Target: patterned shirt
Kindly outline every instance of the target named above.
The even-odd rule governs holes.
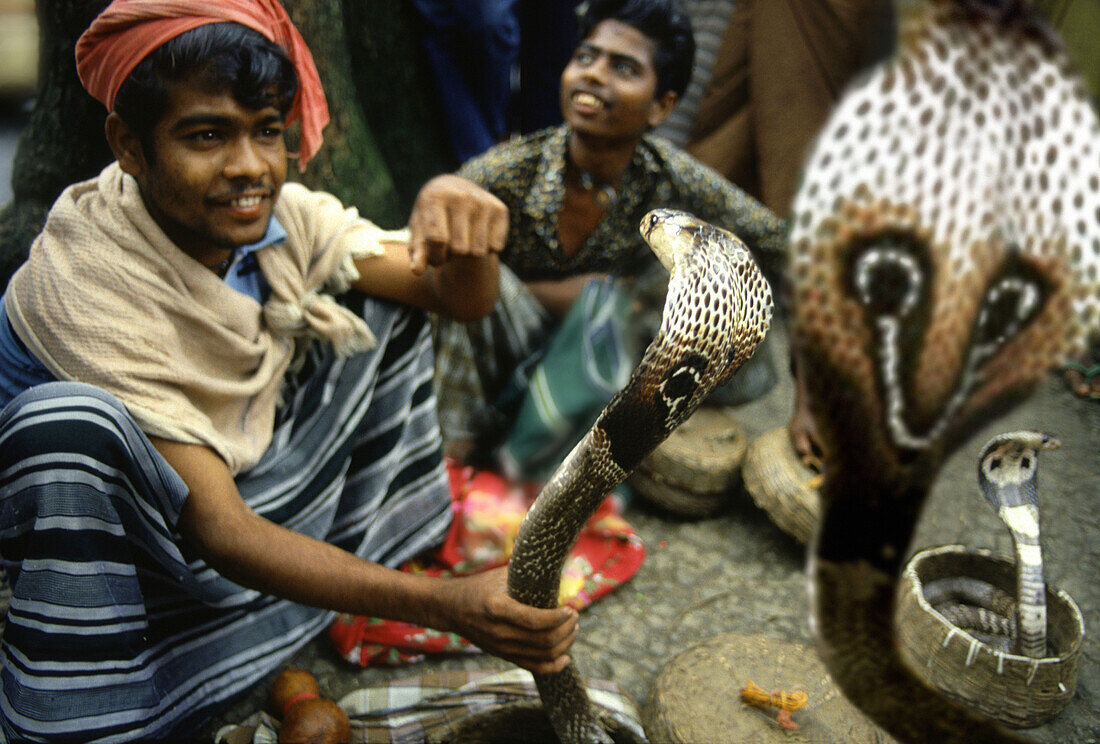
[[[786,224],[765,207],[712,170],[660,137],[646,135],[640,142],[603,219],[574,255],[567,257],[561,249],[556,218],[562,207],[565,191],[564,178],[568,125],[562,125],[506,142],[467,162],[458,173],[482,186],[502,200],[510,211],[510,232],[501,260],[523,281],[554,280],[592,271],[634,276],[657,261],[638,231],[642,217],[653,208],[680,209],[733,232],[750,247],[763,268],[775,277],[783,264]]]

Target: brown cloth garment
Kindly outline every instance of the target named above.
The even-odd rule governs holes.
[[[738,0],[719,50],[710,81],[704,93],[686,150],[764,203],[780,217],[786,217],[799,177],[804,155],[848,81],[879,54],[886,38],[893,38],[893,18],[888,0]]]

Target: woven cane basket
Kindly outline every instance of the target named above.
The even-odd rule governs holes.
[[[814,482],[819,473],[801,463],[793,447],[786,427],[780,427],[766,432],[749,444],[742,466],[742,476],[746,490],[758,507],[765,511],[777,526],[803,544],[807,543],[814,530],[820,511],[820,497]]]
[[[1084,634],[1083,616],[1070,596],[1047,585],[1048,657],[1035,659],[998,650],[949,622],[940,611],[950,611],[945,605],[932,606],[923,589],[933,582],[959,576],[984,582],[1009,595],[1015,594],[1015,563],[989,552],[957,546],[943,546],[916,553],[904,572],[899,587],[896,623],[903,656],[918,676],[953,699],[1014,727],[1028,727],[1042,724],[1062,710],[1074,695]]]
[[[714,513],[726,504],[739,483],[741,466],[747,446],[747,436],[735,419],[731,409],[720,407],[701,407],[648,456],[644,458],[628,482],[647,500],[675,514],[690,517],[703,517]]]
[[[743,742],[787,744],[889,744],[895,741],[846,700],[831,681],[814,648],[761,635],[725,633],[693,646],[673,658],[654,680],[642,718],[647,738],[654,744],[739,744]],[[750,681],[764,690],[803,691],[808,696],[804,707],[791,714],[798,728],[786,729],[777,722],[777,709],[761,709],[742,702],[741,691]]]

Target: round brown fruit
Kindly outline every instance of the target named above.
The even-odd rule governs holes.
[[[322,698],[311,698],[295,703],[284,717],[278,738],[279,744],[348,744],[350,737],[350,726],[348,716],[334,701]]]

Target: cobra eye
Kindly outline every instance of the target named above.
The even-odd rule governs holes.
[[[919,300],[923,283],[923,277],[920,264],[910,252],[893,246],[868,247],[855,261],[853,273],[855,287],[861,301],[876,315],[889,315],[901,317],[909,313]]]
[[[999,345],[1015,334],[1034,316],[1040,305],[1041,290],[1033,281],[1017,277],[1006,277],[994,284],[987,293],[977,321],[977,341],[980,346]]]

